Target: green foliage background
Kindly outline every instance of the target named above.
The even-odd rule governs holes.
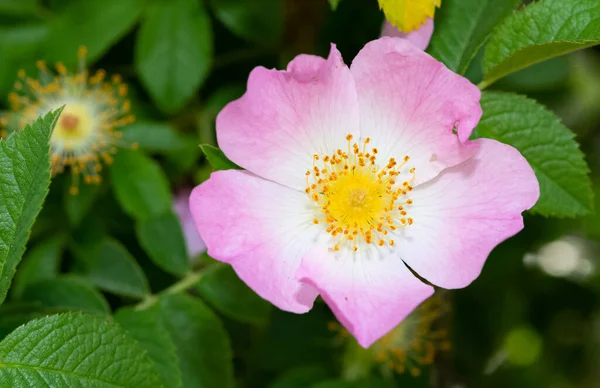
[[[482,100],[484,115],[474,135],[494,138],[517,147],[533,166],[543,191],[539,202],[525,217],[526,230],[495,249],[480,276],[470,287],[443,294],[450,310],[438,324],[448,330],[452,349],[443,353],[419,376],[373,373],[356,382],[344,378],[344,351],[338,334],[327,328],[333,317],[325,304],[318,302],[309,314],[295,315],[278,311],[250,291],[230,269],[203,255],[190,262],[183,234],[173,210],[173,194],[203,182],[214,169],[237,168],[217,148],[214,126],[215,116],[224,105],[242,94],[249,71],[256,66],[283,68],[298,53],[327,54],[330,42],[336,43],[348,64],[366,42],[378,38],[384,18],[375,0],[0,0],[0,101],[8,109],[7,98],[20,68],[34,75],[36,60],[61,61],[73,70],[79,45],[87,46],[91,68],[105,68],[109,74],[121,74],[128,85],[137,122],[124,128],[124,140],[139,143],[139,150],[120,150],[100,186],[82,186],[78,196],[69,196],[70,177],[61,175],[50,180],[47,142],[59,111],[51,113],[0,143],[0,302],[0,387],[128,387],[203,388],[254,387],[286,388],[403,387],[597,387],[600,380],[600,224],[592,191],[600,186],[600,51],[591,47],[600,42],[600,3],[596,0],[541,0],[526,7],[518,0],[445,0],[436,17],[436,30],[427,52],[484,89]],[[535,264],[535,253],[557,239],[571,240],[588,265],[587,273],[553,276]]]

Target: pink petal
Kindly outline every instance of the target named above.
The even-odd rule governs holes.
[[[450,71],[443,65],[404,39],[383,37],[366,45],[352,62],[351,71],[355,79],[359,98],[361,137],[371,137],[372,145],[378,148],[382,161],[387,161],[390,157],[401,158],[407,155],[411,157],[411,165],[417,169],[415,185],[431,179],[445,168],[453,166],[471,157],[476,150],[467,140],[481,116],[480,91],[466,79]],[[452,133],[456,124],[458,137]]]
[[[306,210],[311,203],[305,194],[255,176],[245,171],[228,170],[213,173],[209,179],[193,190],[190,200],[190,206],[197,228],[207,245],[209,255],[218,260],[231,264],[241,279],[258,294],[281,309],[297,313],[304,313],[310,309],[318,293],[312,286],[303,284],[297,281],[294,275],[300,264],[301,257],[310,249],[319,230],[312,223],[312,212]]]
[[[206,251],[206,245],[200,236],[197,230],[191,213],[189,207],[189,197],[191,190],[187,189],[182,189],[175,195],[173,206],[175,213],[179,219],[186,243],[187,250],[189,258],[193,258]]]
[[[246,93],[239,99],[228,104],[218,115],[216,125],[219,145],[226,155],[237,164],[260,176],[299,190],[305,190],[305,172],[312,167],[312,156],[317,153],[330,153],[346,145],[345,135],[358,133],[358,107],[354,81],[338,50],[333,45],[328,60],[316,56],[300,55],[293,60],[285,71],[269,70],[262,67],[255,68],[250,74]]]
[[[368,347],[395,327],[418,305],[433,294],[433,288],[417,279],[406,267],[400,258],[390,250],[379,249],[372,246],[361,247],[356,253],[347,250],[342,254],[334,255],[323,246],[317,247],[302,260],[302,264],[296,275],[299,280],[314,285],[338,319],[363,347]]]
[[[432,18],[428,18],[426,22],[417,30],[409,33],[405,33],[401,31],[396,27],[386,20],[384,24],[382,29],[381,36],[386,36],[393,37],[402,38],[406,39],[412,43],[417,47],[422,50],[426,49],[431,39],[434,29],[434,23]]]
[[[404,261],[414,270],[432,283],[445,288],[459,288],[467,286],[479,275],[486,259],[493,248],[503,241],[519,232],[523,227],[522,211],[532,207],[539,197],[539,185],[533,171],[527,162],[515,148],[489,139],[474,140],[480,147],[479,152],[472,158],[458,166],[446,170],[435,179],[414,189],[411,196],[414,204],[407,206],[408,215],[414,219],[414,223],[402,230],[397,242],[398,249]]]

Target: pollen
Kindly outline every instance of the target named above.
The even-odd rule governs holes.
[[[409,197],[415,175],[415,169],[406,167],[411,158],[407,155],[399,161],[392,157],[380,163],[377,148],[369,148],[370,137],[353,142],[353,136],[349,134],[346,138],[347,150],[338,149],[330,155],[313,154],[313,167],[306,171],[306,195],[317,205],[318,213],[313,222],[324,226],[333,239],[332,249],[336,251],[345,245],[356,252],[361,244],[373,244],[379,246],[395,246],[395,241],[389,237],[396,230],[410,225],[415,221],[406,213],[414,201]]]
[[[18,73],[18,78],[9,97],[11,112],[0,121],[0,133],[18,130],[41,115],[64,106],[50,140],[52,168],[53,175],[64,172],[68,167],[73,178],[70,193],[77,194],[81,175],[85,183],[98,184],[101,180],[99,173],[102,169],[102,163],[107,164],[112,162],[112,156],[119,148],[134,146],[124,143],[120,128],[135,121],[134,117],[130,112],[132,103],[126,98],[127,88],[118,74],[106,81],[106,71],[98,70],[92,76],[88,72],[86,61],[87,50],[82,46],[77,53],[79,65],[76,72],[70,73],[63,63],[54,64],[54,71],[43,61],[36,62],[40,77],[30,78],[22,69]]]

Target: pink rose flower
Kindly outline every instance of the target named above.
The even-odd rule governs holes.
[[[416,30],[412,32],[408,33],[403,32],[386,20],[382,28],[381,36],[386,36],[402,38],[406,39],[422,50],[425,50],[429,44],[434,30],[434,22],[432,18],[428,18],[426,22],[420,27]]]
[[[297,313],[308,312],[319,293],[343,325],[366,348],[400,323],[410,312],[433,293],[433,287],[416,278],[406,265],[434,285],[450,289],[465,287],[478,276],[491,249],[523,228],[521,212],[532,207],[539,197],[539,186],[531,167],[515,148],[489,139],[468,140],[481,115],[480,90],[404,39],[385,37],[367,44],[348,68],[334,45],[328,59],[307,55],[297,56],[284,71],[255,68],[250,75],[246,93],[221,111],[217,119],[217,141],[227,157],[248,171],[230,170],[216,172],[192,192],[190,207],[197,226],[213,258],[231,264],[240,278],[265,299],[284,310]]]

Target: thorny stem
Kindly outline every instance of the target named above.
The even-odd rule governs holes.
[[[135,310],[140,311],[150,308],[158,299],[160,294],[164,294],[167,295],[180,293],[186,291],[197,284],[206,273],[210,270],[212,270],[221,264],[213,264],[203,268],[196,272],[190,272],[183,278],[158,294],[148,296],[138,304],[135,306]]]

